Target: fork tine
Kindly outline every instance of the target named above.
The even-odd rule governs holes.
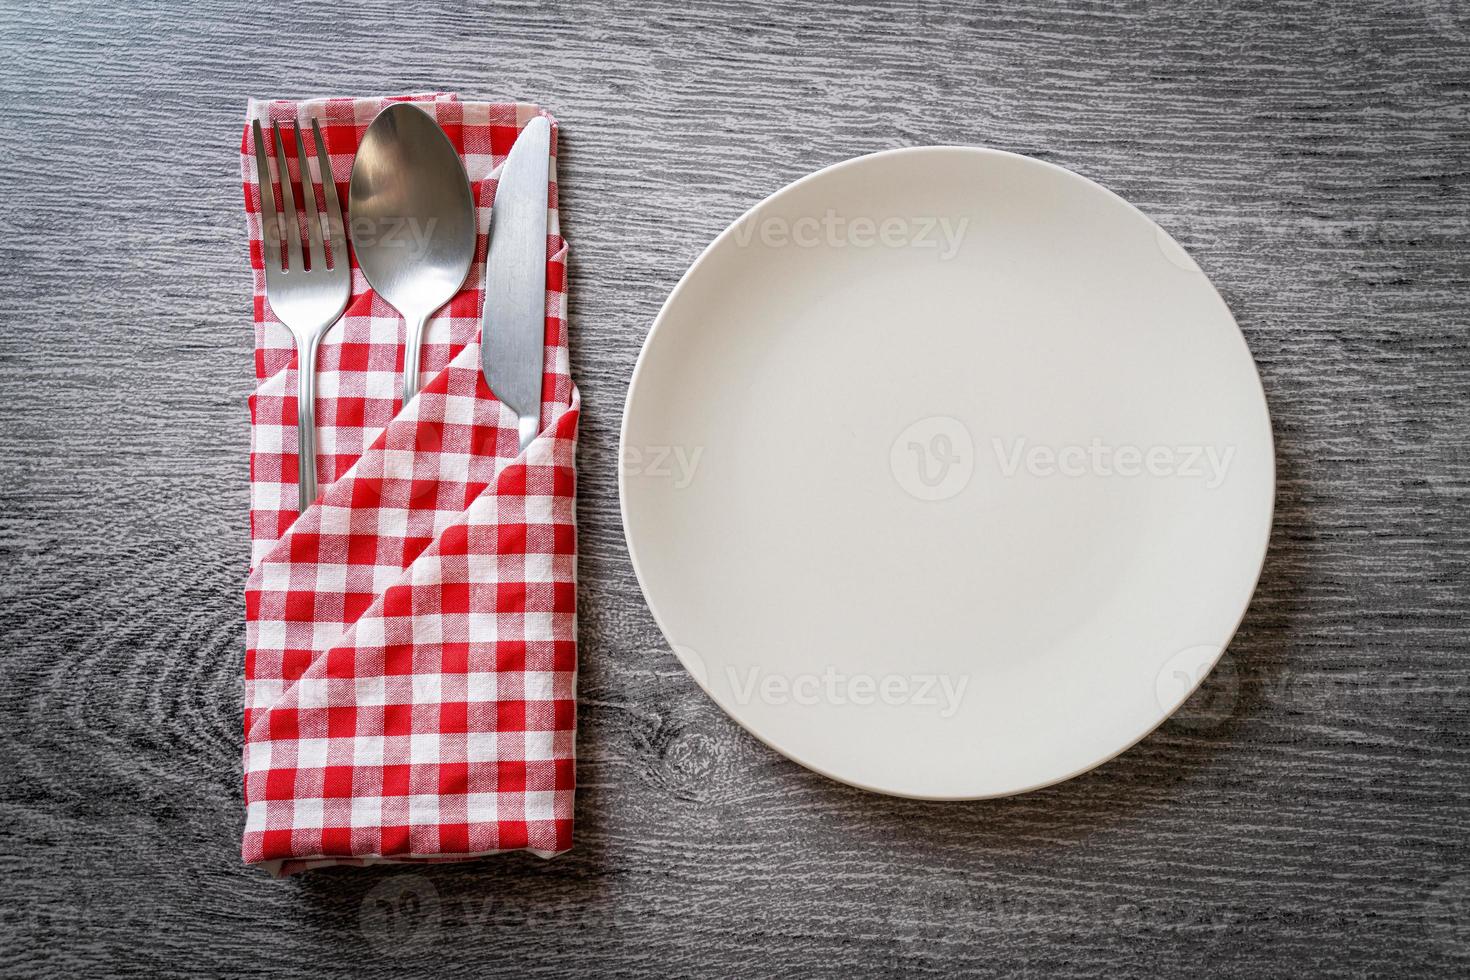
[[[345,268],[348,260],[346,246],[344,221],[339,201],[328,153],[318,121],[313,118],[312,125],[317,155],[318,167],[322,177],[325,210],[329,235],[333,270],[340,265]]]
[[[280,125],[273,123],[278,169],[281,179],[282,202],[286,228],[287,258],[287,271],[301,272],[304,268],[302,254],[298,213],[295,204]]]
[[[263,258],[280,268],[281,258],[280,244],[281,226],[279,211],[277,210],[268,161],[268,152],[259,119],[253,121],[254,152],[256,160],[261,216]]]
[[[301,137],[301,128],[299,124],[293,128],[302,186],[302,193],[307,227],[311,270],[316,271],[325,270],[321,228],[316,203],[316,197],[307,155]]]

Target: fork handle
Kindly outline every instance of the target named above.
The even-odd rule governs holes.
[[[315,377],[319,336],[297,341],[297,370],[298,461],[299,512],[304,512],[314,501],[317,495],[315,413]]]

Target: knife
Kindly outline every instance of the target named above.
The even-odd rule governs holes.
[[[492,209],[481,333],[481,368],[487,383],[498,399],[518,415],[520,448],[523,452],[539,431],[544,356],[550,125],[548,118],[537,116],[523,128],[501,170]]]

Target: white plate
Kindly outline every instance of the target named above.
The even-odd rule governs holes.
[[[1089,770],[1137,741],[1173,712],[1212,667],[1243,616],[1263,562],[1271,519],[1275,470],[1268,413],[1254,363],[1228,309],[1196,264],[1155,224],[1116,195],[1073,173],[1029,158],[983,149],[938,147],[876,153],[822,170],[773,194],[720,236],[685,275],[660,312],[634,373],[623,424],[620,486],[630,554],[654,616],[680,660],[721,708],[768,745],[818,772],[870,790],[922,798],[982,798],[1031,790]]]

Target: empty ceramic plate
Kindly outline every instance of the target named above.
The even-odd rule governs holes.
[[[1262,566],[1271,520],[1274,482],[1272,434],[1256,367],[1229,310],[1195,263],[1153,222],[1113,193],[1065,169],[1005,152],[939,146],[879,153],[830,167],[782,189],[741,218],[706,250],[669,297],[647,340],[632,381],[623,428],[620,485],[628,544],[647,601],[675,653],[717,704],[768,745],[820,773],[876,791],[924,798],[978,798],[1016,793],[1075,776],[1124,750],[1164,720],[1209,672],[1242,618]]]

